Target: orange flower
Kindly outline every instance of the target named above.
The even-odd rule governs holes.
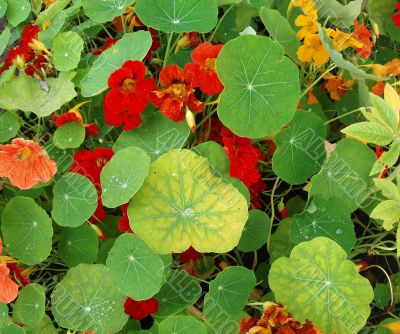
[[[349,88],[353,85],[353,81],[351,80],[346,80],[342,77],[340,76],[336,76],[329,73],[329,74],[325,75],[324,78],[326,80],[323,86],[330,94],[330,96],[333,100],[338,101],[346,94]]]
[[[315,66],[322,65],[326,63],[330,58],[329,54],[323,45],[321,40],[318,34],[310,34],[305,37],[303,45],[299,47],[298,52],[297,50],[297,55],[300,61],[305,62],[309,62],[314,61]]]
[[[356,48],[356,52],[363,58],[367,58],[371,55],[374,44],[371,39],[371,32],[365,25],[361,24],[355,18],[354,23],[355,29],[353,35],[356,39],[362,43],[364,45],[360,48]]]
[[[307,103],[309,105],[314,105],[319,103],[318,99],[315,96],[313,92],[313,89],[311,89],[308,94],[308,98]]]
[[[30,189],[40,182],[48,182],[55,174],[57,170],[57,166],[55,162],[51,160],[39,145],[32,141],[21,138],[14,138],[11,144],[4,145],[0,145],[0,177],[4,177],[8,178],[11,184],[21,189]]]
[[[378,64],[374,64],[362,65],[365,67],[372,68],[373,74],[377,76],[384,77],[391,75],[395,76],[399,76],[400,74],[400,59],[398,58],[394,58],[394,59],[390,61],[384,65]]]
[[[15,300],[18,295],[18,291],[19,287],[9,276],[10,271],[8,267],[0,264],[0,302],[3,303],[8,304]]]
[[[340,52],[350,47],[352,47],[358,49],[362,48],[364,46],[363,43],[359,41],[350,34],[348,34],[338,29],[326,29],[328,36],[333,38],[333,47],[334,47],[336,51]]]
[[[319,24],[317,20],[318,19],[317,12],[316,10],[311,11],[305,15],[300,15],[296,18],[295,23],[296,26],[302,27],[297,33],[297,38],[300,40],[304,39],[307,35],[316,33],[318,30]]]

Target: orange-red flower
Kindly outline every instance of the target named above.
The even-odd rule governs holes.
[[[216,71],[216,66],[215,66],[217,58],[220,52],[223,47],[223,44],[213,45],[208,42],[206,42],[201,44],[191,53],[191,57],[194,62],[186,64],[185,69],[188,70],[194,74],[193,81],[193,87],[199,87],[203,93],[210,95],[218,94],[223,91],[224,87],[219,78]]]
[[[21,138],[14,138],[11,144],[4,145],[0,145],[0,177],[4,177],[8,178],[11,184],[21,189],[30,189],[40,182],[48,182],[55,174],[57,170],[57,166],[55,162],[51,160],[39,145],[32,141]]]
[[[326,80],[323,85],[323,86],[330,94],[330,96],[333,100],[338,101],[343,97],[352,86],[354,82],[351,80],[347,80],[340,76],[336,76],[329,73],[329,74],[325,75],[324,78]]]
[[[116,42],[117,42],[121,39],[119,38],[117,38],[105,37],[105,42],[103,46],[97,49],[91,51],[92,54],[97,56],[100,55],[106,50],[114,46]]]
[[[356,51],[361,57],[366,58],[370,57],[374,44],[371,39],[371,32],[365,25],[361,24],[355,18],[354,23],[355,29],[353,33],[353,36],[364,45],[360,48],[356,48]]]
[[[16,299],[18,295],[18,291],[19,287],[17,283],[16,283],[9,277],[10,271],[8,267],[0,264],[0,302],[3,303],[8,304],[15,300]]]
[[[391,17],[396,26],[400,29],[400,1],[399,3],[398,1],[396,9],[398,12],[392,15],[392,17]]]
[[[200,38],[199,33],[195,32],[187,32],[178,40],[175,52],[176,53],[181,49],[185,49],[197,47],[200,43],[201,42]]]
[[[187,70],[179,68],[177,65],[168,65],[160,72],[160,76],[159,78],[161,85],[166,87],[150,94],[150,102],[156,107],[160,109],[161,113],[175,122],[179,122],[185,120],[185,114],[184,110],[186,106],[193,112],[203,112],[204,104],[195,97],[194,93],[195,91],[192,85],[193,79],[193,73]]]
[[[148,104],[149,96],[149,92],[156,90],[155,81],[153,78],[146,78],[147,69],[143,63],[139,61],[126,61],[121,68],[117,70],[109,76],[108,85],[110,89],[105,98],[103,105],[104,106],[106,123],[112,126],[119,126],[124,125],[124,130],[128,130],[136,128],[141,124],[141,119],[140,115],[145,109]]]
[[[149,315],[153,314],[157,312],[159,307],[158,301],[154,298],[153,298],[146,300],[140,301],[136,301],[128,297],[124,305],[125,313],[131,316],[133,319],[138,320],[142,320]]]

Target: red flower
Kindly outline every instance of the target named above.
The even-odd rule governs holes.
[[[107,215],[104,209],[102,202],[100,194],[98,197],[98,205],[95,211],[92,216],[92,217],[89,218],[89,221],[93,224],[98,224],[104,221],[107,217]]]
[[[186,64],[185,69],[186,69],[194,74],[193,87],[199,87],[203,93],[210,95],[221,93],[223,91],[224,87],[218,77],[216,70],[215,64],[218,56],[223,46],[222,44],[216,45],[212,45],[209,41],[201,44],[191,53],[191,57],[194,62]]]
[[[355,18],[354,23],[355,29],[353,35],[356,39],[362,43],[363,43],[363,47],[359,48],[356,49],[356,51],[361,57],[366,58],[370,57],[374,44],[371,39],[371,32],[365,25],[361,24]]]
[[[396,26],[400,29],[400,13],[395,13],[397,14],[392,15],[392,19]],[[396,7],[397,11],[400,11],[400,2],[398,2]]]
[[[186,263],[192,261],[198,261],[201,257],[202,256],[201,253],[197,252],[193,247],[189,247],[185,252],[179,254],[179,258],[181,263]]]
[[[73,163],[70,172],[74,172],[85,176],[92,181],[98,190],[101,190],[100,178],[100,174],[102,170],[105,165],[112,157],[114,153],[111,149],[104,148],[97,148],[92,152],[86,149],[76,153],[73,158]]]
[[[117,38],[105,37],[105,42],[103,46],[97,49],[91,51],[92,54],[96,56],[103,54],[101,53],[108,49],[115,45],[116,42],[120,40],[120,38]]]
[[[178,40],[177,45],[175,52],[176,53],[181,49],[185,49],[197,47],[201,42],[200,36],[199,33],[195,32],[187,32]]]
[[[9,268],[10,272],[10,276],[13,277],[18,280],[24,285],[26,285],[30,284],[29,276],[24,276],[22,273],[20,267],[16,264],[18,263],[8,263],[7,266]]]
[[[150,94],[150,100],[153,105],[160,109],[161,113],[175,122],[179,122],[185,120],[185,114],[184,110],[187,105],[192,112],[200,112],[204,109],[204,104],[198,100],[196,98],[194,94],[195,91],[192,86],[193,77],[193,73],[180,68],[176,65],[168,65],[160,73],[159,79],[161,84],[167,88],[165,88],[157,91]]]
[[[263,204],[261,198],[262,193],[267,189],[267,185],[264,180],[262,180],[260,175],[260,178],[257,183],[253,184],[249,189],[251,197],[251,206],[252,208],[261,209]]]
[[[118,224],[118,228],[120,232],[126,232],[133,233],[133,232],[130,227],[129,219],[127,211],[128,207],[128,204],[125,204],[120,207],[122,212],[123,212],[123,215],[120,220]]]
[[[158,301],[154,298],[142,301],[136,301],[128,297],[124,305],[125,313],[129,315],[134,319],[139,321],[142,320],[148,316],[157,312],[159,307]]]
[[[107,94],[104,100],[105,117],[107,125],[118,126],[124,125],[124,130],[129,130],[138,127],[141,123],[141,119],[140,115],[145,109],[148,103],[149,95],[150,91],[156,90],[155,81],[153,78],[146,79],[146,67],[141,61],[128,61],[123,64],[122,68],[111,74],[108,81],[108,85],[111,89]]]

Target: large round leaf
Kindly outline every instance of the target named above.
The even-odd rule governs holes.
[[[116,70],[122,66],[125,61],[130,60],[141,60],[146,55],[152,44],[152,39],[149,32],[139,31],[138,32],[125,34],[114,46],[104,51],[97,59],[89,71],[83,78],[80,83],[81,85],[81,94],[86,97],[97,95],[106,90],[108,86],[107,82],[110,75]]]
[[[319,195],[328,199],[335,199],[341,202],[343,207],[352,212],[364,202],[369,195],[368,190],[368,186],[373,182],[369,175],[376,159],[375,155],[369,147],[353,139],[342,139],[337,145],[335,149],[324,163],[320,172],[312,178],[312,185],[310,195],[313,196]]]
[[[135,146],[143,149],[150,157],[153,160],[175,148],[181,148],[187,140],[189,136],[190,130],[185,122],[173,122],[158,111],[154,111],[154,107],[150,107],[143,114],[142,123],[139,128],[128,131],[123,131],[113,146],[114,153],[131,146]]]
[[[292,251],[290,258],[283,257],[273,262],[269,275],[269,284],[278,302],[282,303],[288,307],[288,311],[298,320],[302,322],[309,319],[323,332],[327,334],[337,333],[346,334],[353,334],[358,332],[364,325],[370,313],[369,303],[373,300],[373,291],[369,281],[358,273],[354,263],[346,259],[346,253],[336,242],[324,237],[319,237],[310,241],[299,244]]]
[[[266,244],[271,223],[270,219],[266,213],[260,210],[251,210],[249,213],[249,217],[247,222],[245,226],[239,243],[237,246],[238,250],[246,252],[255,251],[261,247]]]
[[[110,276],[121,291],[130,297],[135,300],[145,300],[154,296],[160,289],[162,285],[162,278],[164,270],[164,266],[163,262],[158,255],[153,252],[145,243],[145,242],[135,235],[131,234],[122,234],[115,242],[109,253],[106,264],[110,271]]]
[[[81,264],[79,266],[70,269],[65,277],[56,287],[51,297],[52,305],[52,312],[58,324],[62,327],[80,331],[93,331],[97,334],[107,334],[110,332],[115,333],[122,329],[128,318],[124,311],[124,303],[126,298],[117,288],[109,276],[109,272],[105,266],[100,264],[93,265]]]
[[[62,71],[67,71],[75,69],[78,65],[80,61],[81,55],[84,48],[84,41],[77,33],[72,31],[64,32],[59,34],[54,38],[53,43],[53,58],[54,64],[57,70]]]
[[[290,184],[300,184],[305,182],[309,177],[318,172],[321,168],[326,156],[324,142],[326,131],[322,120],[317,116],[310,112],[299,110],[286,128],[279,132],[276,136],[277,149],[273,156],[273,170],[277,175]]]
[[[195,303],[200,296],[202,291],[200,284],[184,270],[173,270],[161,289],[155,297],[159,303],[159,309],[155,316],[160,317],[165,317],[174,314]]]
[[[6,14],[8,22],[14,27],[16,27],[28,17],[31,11],[31,5],[29,0],[19,0],[17,1],[7,1],[8,7],[7,5],[7,10]]]
[[[11,324],[3,328],[2,329],[1,334],[26,334],[26,331],[21,327],[15,324]]]
[[[92,182],[84,176],[76,173],[67,173],[54,185],[53,190],[54,195],[53,202],[52,216],[56,223],[62,226],[77,227],[81,225],[90,218],[97,208],[98,202],[97,192]]]
[[[0,115],[0,143],[6,142],[7,141],[16,136],[20,128],[20,124],[18,116],[14,113],[10,112],[5,112]]]
[[[27,75],[20,75],[16,78],[5,83],[0,89],[0,107],[9,110],[22,110],[26,112],[33,112],[39,117],[43,117],[48,116],[55,111],[61,108],[61,106],[73,99],[77,94],[74,88],[75,87],[72,78],[76,75],[72,72],[61,72],[57,78],[47,78],[45,83]],[[15,94],[15,92],[23,92],[23,94]]]
[[[45,315],[39,324],[34,327],[35,328],[30,329],[28,334],[59,334],[59,332],[55,327],[52,320],[48,317],[50,316]]]
[[[14,306],[13,311],[13,318],[14,322],[21,323],[28,327],[34,327],[40,323],[43,318],[45,314],[46,299],[45,296],[45,290],[40,284],[31,283],[25,287],[20,291],[19,296]]]
[[[217,276],[209,285],[209,291],[206,295],[204,301],[204,313],[207,318],[213,320],[227,320],[228,317],[238,315],[243,309],[247,303],[249,296],[253,289],[256,283],[255,274],[250,270],[246,268],[237,266],[229,267],[217,275]]]
[[[4,239],[3,240],[7,248],[7,252],[24,263],[29,265],[33,265],[42,262],[49,256],[52,246],[52,237],[53,233],[52,222],[44,209],[37,205],[33,199],[24,197],[16,196],[5,206],[2,216],[2,225],[1,227]]]
[[[78,228],[66,228],[62,230],[60,240],[58,246],[58,253],[61,258],[70,268],[82,263],[94,263],[97,258],[99,244],[99,240],[94,230],[86,222]]]
[[[104,23],[108,21],[112,21],[115,17],[120,16],[125,12],[126,8],[134,2],[134,0],[104,0],[100,1],[96,0],[82,0],[82,4],[86,15],[92,20],[99,23]]]
[[[173,252],[182,252],[192,246],[200,252],[227,252],[236,246],[248,216],[246,200],[234,187],[222,179],[214,176],[207,159],[199,156],[190,150],[173,150],[161,157],[151,165],[149,175],[142,187],[132,200],[128,209],[128,213],[132,229],[151,247],[162,255]]]
[[[218,17],[218,12],[216,0],[139,0],[135,7],[136,12],[143,23],[147,26],[166,32],[174,32],[181,33],[192,31],[205,33],[211,31],[216,25]]]
[[[53,142],[55,146],[61,149],[78,148],[83,142],[85,138],[85,127],[81,123],[77,122],[70,122],[58,128],[54,133],[53,138]]]
[[[218,74],[225,87],[220,97],[220,102],[218,106],[218,115],[223,123],[238,135],[253,138],[257,138],[272,134],[278,130],[292,119],[296,110],[300,93],[299,72],[295,64],[285,56],[282,46],[268,38],[262,36],[244,35],[227,43],[219,55],[216,65]]]
[[[173,334],[177,333],[182,334],[207,334],[206,326],[201,322],[194,317],[181,315],[180,316],[170,317],[162,321],[159,326],[159,334]]]
[[[150,159],[146,152],[140,148],[132,146],[122,150],[115,154],[111,160],[106,165],[101,172],[102,200],[104,206],[112,208],[128,203],[131,198],[140,188],[149,172]]]
[[[292,222],[290,230],[290,240],[297,244],[302,242],[311,240],[316,237],[323,236],[336,241],[348,254],[354,246],[356,241],[356,237],[352,220],[347,210],[343,210],[341,202],[334,200],[326,200],[316,197],[315,197],[303,212],[292,217]]]

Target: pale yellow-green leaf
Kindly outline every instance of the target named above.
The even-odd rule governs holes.
[[[400,257],[400,223],[397,228],[396,240],[397,242],[397,256]]]
[[[372,93],[370,93],[370,98],[373,106],[377,112],[378,116],[380,119],[380,124],[385,125],[390,129],[396,134],[398,133],[398,122],[394,112],[390,105],[383,99],[380,97]]]
[[[392,200],[387,200],[378,204],[371,213],[370,216],[371,218],[376,219],[383,220],[383,227],[387,230],[391,230],[394,224],[400,220],[400,202]]]
[[[387,127],[379,123],[375,122],[361,122],[352,124],[341,131],[343,133],[347,135],[365,142],[371,143],[384,146],[390,144],[393,140],[395,135],[393,131]]]
[[[398,127],[400,127],[399,120],[400,122],[400,98],[397,92],[391,85],[387,83],[385,86],[384,93],[384,98],[387,103],[392,109],[394,113],[395,117],[397,121]]]
[[[223,253],[232,250],[238,243],[248,216],[247,204],[246,200],[234,186],[214,175],[207,159],[189,150],[172,150],[151,164],[149,174],[140,190],[135,195],[129,205],[128,212],[132,229],[153,249],[160,254],[165,254],[173,252],[182,252],[192,246],[198,251],[203,253],[208,252]]]
[[[400,203],[400,189],[391,181],[387,179],[383,179],[377,178],[373,180],[375,184],[385,197],[392,200],[399,201]]]
[[[382,171],[387,167],[385,166],[391,167],[396,163],[399,157],[400,153],[400,143],[392,143],[392,144],[389,150],[383,153],[381,157],[377,160],[371,170],[370,175],[374,175],[378,173],[382,173]]]

